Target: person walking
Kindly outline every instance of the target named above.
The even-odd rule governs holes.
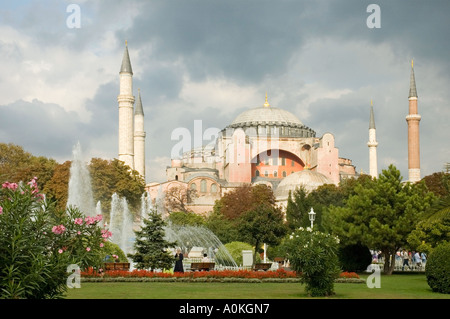
[[[402,253],[403,263],[402,269],[403,271],[405,270],[405,266],[407,266],[409,270],[409,255],[407,251],[405,250],[404,249]]]
[[[176,260],[175,263],[174,272],[179,272],[184,273],[183,262],[184,257],[182,251],[181,253],[181,249],[178,248],[175,255]]]
[[[418,270],[421,270],[422,262],[421,256],[420,256],[419,252],[416,252],[414,255],[415,263],[417,266]]]
[[[426,260],[426,256],[427,256],[425,252],[422,252],[421,255],[422,265],[425,265],[427,258]]]

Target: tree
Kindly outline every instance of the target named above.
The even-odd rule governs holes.
[[[40,187],[44,189],[47,183],[52,177],[55,169],[58,164],[55,160],[41,156],[37,157],[28,152],[24,151],[22,147],[17,145],[0,143],[0,184],[6,181],[18,183],[21,181],[28,181],[36,177],[39,182]]]
[[[425,183],[429,191],[433,192],[436,196],[441,197],[445,197],[450,196],[450,173],[437,172],[430,175],[424,177],[421,181],[421,182]]]
[[[381,250],[385,258],[384,270],[385,274],[392,274],[395,264],[395,253],[407,244],[407,237],[416,226],[426,210],[430,207],[434,197],[432,193],[427,191],[423,184],[402,183],[402,178],[399,171],[391,164],[387,170],[383,170],[378,179],[358,183],[354,189],[354,194],[347,199],[344,207],[330,207],[327,215],[331,231],[348,244],[355,244],[359,242],[373,249]]]
[[[280,243],[281,239],[287,232],[287,228],[284,223],[283,219],[283,215],[280,209],[268,205],[261,204],[254,209],[246,212],[239,218],[238,229],[241,240],[252,244],[255,248],[255,252],[257,253],[260,246],[264,243],[271,245],[277,245]],[[254,262],[256,262],[256,253],[254,257]]]
[[[220,240],[224,244],[239,240],[239,233],[237,228],[234,222],[228,219],[222,214],[221,214],[219,210],[213,209],[215,210],[206,217],[205,226],[215,234]]]
[[[169,248],[175,247],[176,243],[166,241],[164,238],[165,234],[164,227],[166,223],[158,213],[153,209],[149,214],[148,219],[144,219],[144,225],[139,231],[135,231],[136,237],[134,245],[135,253],[127,255],[136,263],[136,268],[141,269],[148,269],[152,270],[159,269],[170,269],[175,261],[174,256],[170,253]]]
[[[239,187],[225,194],[220,200],[216,201],[215,205],[220,213],[228,219],[234,220],[246,212],[256,208],[261,204],[267,204],[271,206],[275,206],[275,198],[272,189],[265,185],[260,184],[252,186],[248,184],[241,187]]]
[[[171,212],[177,211],[186,213],[191,211],[187,206],[194,198],[198,196],[196,190],[190,189],[184,187],[178,186],[173,186],[168,189],[165,196],[165,205],[168,211]]]
[[[308,198],[307,192],[304,186],[299,186],[301,187],[296,188],[292,195],[290,191],[289,194],[286,211],[286,218],[287,224],[290,230],[294,230],[300,227],[307,227],[309,224],[308,214],[312,206],[311,202]]]
[[[98,158],[92,158],[89,167],[94,198],[95,201],[100,201],[104,211],[109,212],[111,207],[111,198],[114,193],[116,193],[121,197],[125,197],[130,205],[131,211],[137,212],[141,204],[141,197],[145,189],[145,182],[136,170],[132,170],[126,165],[123,162],[116,159],[110,160],[106,160]]]
[[[55,201],[58,209],[63,210],[66,208],[68,197],[68,185],[70,177],[70,173],[71,161],[67,161],[62,164],[59,164],[55,167],[54,172],[52,177],[46,184],[43,191],[48,199]]]
[[[168,221],[175,225],[179,225],[181,226],[185,225],[198,226],[203,226],[205,223],[205,219],[201,216],[197,214],[190,212],[171,212],[168,218]]]

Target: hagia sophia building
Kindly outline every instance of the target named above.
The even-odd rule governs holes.
[[[164,194],[175,187],[185,192],[191,189],[196,194],[185,204],[186,208],[197,214],[204,215],[212,211],[216,200],[220,199],[225,193],[247,184],[255,185],[264,184],[272,188],[278,205],[285,209],[289,193],[301,185],[308,191],[314,190],[321,185],[328,184],[338,185],[341,180],[359,176],[350,159],[339,157],[339,150],[336,146],[333,134],[326,133],[319,137],[313,129],[308,127],[293,114],[283,109],[270,105],[266,94],[265,101],[260,105],[245,111],[237,116],[231,123],[221,130],[215,144],[193,149],[182,154],[182,158],[173,158],[166,170],[167,181],[159,183],[154,182],[146,185],[146,190],[154,202]],[[140,92],[135,105],[132,80],[133,74],[127,45],[126,45],[120,71],[120,92],[118,97],[119,109],[119,159],[145,177],[145,142],[144,115]],[[376,150],[377,146],[373,108],[371,102],[369,126],[369,174],[378,178]],[[408,126],[414,121],[413,133],[417,135],[408,139],[417,140],[414,150],[418,155],[418,123],[421,115],[407,115]],[[412,109],[417,111],[417,96],[411,97],[415,92],[415,79],[413,92],[408,99],[414,104]],[[414,167],[410,172],[420,179],[420,167]]]

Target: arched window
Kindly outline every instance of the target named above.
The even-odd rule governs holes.
[[[211,185],[211,193],[217,193],[217,183],[216,185],[215,183]]]
[[[286,171],[283,171],[282,176],[285,177],[286,177]]]
[[[206,180],[202,179],[204,180],[201,180],[200,185],[200,190],[202,193],[206,193],[207,191],[207,184]]]
[[[255,174],[256,176],[260,176],[260,174],[259,170],[256,170]]]
[[[179,181],[178,180],[178,175],[175,175],[175,180]]]
[[[275,176],[273,177],[277,177],[277,171],[274,171],[273,175]]]
[[[194,183],[193,182],[190,186],[190,189],[194,191],[198,190],[197,189],[197,185]]]

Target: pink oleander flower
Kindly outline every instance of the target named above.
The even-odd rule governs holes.
[[[18,188],[18,184],[16,183],[12,183],[6,182],[2,184],[3,189],[4,188],[7,188],[12,190],[16,190]]]
[[[91,250],[90,247],[86,247],[86,251],[90,252],[89,251]]]
[[[85,218],[85,221],[86,225],[94,224],[96,221],[97,220],[93,217],[89,216]]]
[[[0,208],[0,215],[3,214],[3,209],[1,205]]]
[[[101,221],[103,219],[102,215],[99,214],[95,216],[95,220],[97,221]]]
[[[103,243],[100,243],[100,246],[101,248],[105,246],[104,245]]]
[[[60,234],[65,233],[63,232],[67,229],[62,225],[56,225],[58,226],[53,226],[52,231],[54,233],[59,235]]]
[[[79,231],[78,230],[77,235],[81,235],[81,231]]]
[[[60,249],[59,248],[58,253],[62,254],[60,253],[63,253],[63,251],[64,250]]]
[[[109,231],[105,229],[103,229],[101,230],[102,234],[103,239],[104,238],[108,238],[112,236],[112,233]]]
[[[75,218],[74,223],[80,225],[82,225],[83,221],[83,219],[81,218]]]

